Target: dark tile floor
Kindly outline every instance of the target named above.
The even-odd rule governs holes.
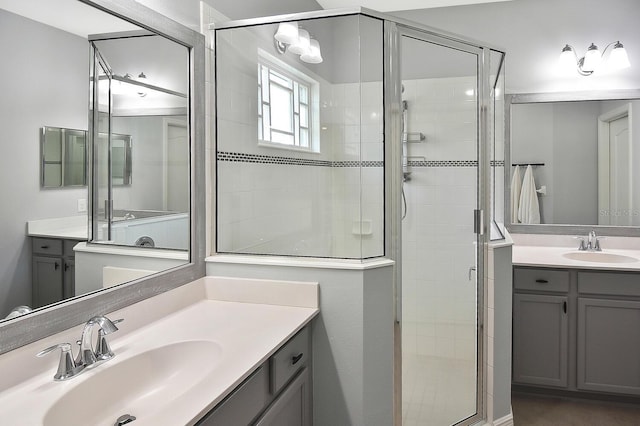
[[[512,397],[512,407],[515,426],[640,426],[640,404],[620,404],[608,402],[578,400],[514,393]]]

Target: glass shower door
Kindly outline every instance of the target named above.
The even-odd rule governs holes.
[[[402,224],[402,286],[401,295],[403,425],[429,425],[440,426],[471,423],[482,419],[479,395],[479,287],[478,277],[482,278],[482,237],[478,225],[481,195],[479,162],[480,156],[479,92],[481,79],[479,72],[482,49],[407,28],[400,28],[400,71],[402,82],[403,135],[402,139],[404,210]]]

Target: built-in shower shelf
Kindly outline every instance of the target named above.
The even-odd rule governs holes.
[[[421,132],[408,132],[403,134],[403,141],[409,143],[421,143],[426,142],[426,136]]]

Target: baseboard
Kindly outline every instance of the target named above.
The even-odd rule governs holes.
[[[514,426],[513,412],[512,412],[508,414],[508,415],[496,420],[492,421],[493,426]]]

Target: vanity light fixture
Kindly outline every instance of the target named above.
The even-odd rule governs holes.
[[[321,63],[323,59],[321,55],[319,42],[311,37],[308,31],[298,27],[297,22],[283,22],[279,24],[278,29],[274,36],[276,49],[280,54],[284,54],[287,50],[298,55],[303,62],[315,64]]]
[[[566,44],[560,55],[560,60],[561,66],[565,69],[570,69],[575,67],[580,75],[587,76],[591,75],[602,64],[604,56],[609,47],[613,46],[607,61],[607,68],[614,70],[630,67],[630,64],[627,53],[623,45],[618,41],[608,44],[601,54],[596,45],[592,43],[588,48],[584,57],[579,59],[572,45]]]
[[[146,76],[142,71],[138,76],[137,81],[144,84],[148,84],[148,81]],[[147,91],[142,87],[138,87],[137,93],[140,97],[144,97],[147,95]]]

